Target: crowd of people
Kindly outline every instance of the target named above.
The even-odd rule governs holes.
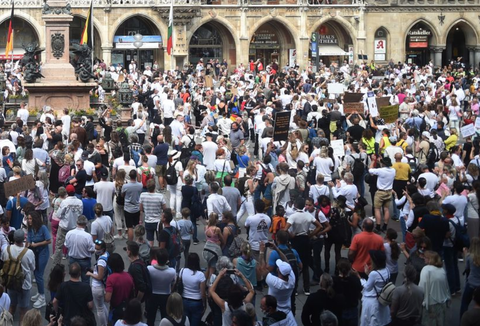
[[[280,68],[276,62],[263,66],[262,60],[231,68],[224,62],[201,61],[196,65],[170,71],[148,66],[142,73],[133,62],[130,71],[111,69],[101,62],[94,66],[100,85],[91,92],[103,98],[102,79],[123,73],[134,95],[129,121],[113,120],[108,104],[95,116],[71,117],[67,109],[44,107],[41,118],[28,127],[29,108],[22,102],[15,123],[2,125],[0,182],[2,283],[0,302],[3,318],[9,319],[18,311],[21,325],[149,325],[167,326],[186,325],[244,326],[325,325],[399,326],[410,325],[445,326],[449,304],[454,296],[461,296],[461,307],[454,317],[462,326],[475,325],[480,315],[480,246],[479,199],[480,138],[478,130],[464,138],[459,129],[479,120],[478,76],[457,63],[442,68],[390,62],[380,73],[374,65],[321,65],[318,73],[293,65]],[[370,113],[367,92],[399,105],[399,118],[392,123]],[[277,113],[290,111],[290,128],[287,139],[279,140],[274,128]],[[343,98],[346,92],[363,94],[364,110],[344,113]],[[6,193],[6,183],[32,175],[31,188],[15,194]],[[328,83],[344,84],[344,94],[328,94]],[[461,289],[459,259],[465,260],[466,281]],[[331,142],[343,140],[342,156],[333,149]],[[15,88],[23,92],[21,76],[13,76]],[[307,297],[302,307],[295,303],[299,292]],[[45,306],[47,321],[37,311]],[[310,294],[310,289],[319,284],[319,291]],[[202,246],[197,254],[191,246]],[[330,267],[332,247],[335,257]],[[118,254],[125,251],[128,261]]]

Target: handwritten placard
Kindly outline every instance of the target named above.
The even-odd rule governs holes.
[[[477,117],[475,121],[475,127],[476,129],[480,129],[480,117]]]
[[[351,113],[358,112],[359,114],[363,114],[364,112],[364,103],[344,103],[343,108],[343,110],[346,115]]]
[[[399,107],[398,105],[391,105],[393,106],[388,106],[380,107],[379,109],[380,117],[387,123],[392,123],[396,121],[398,119]]]
[[[473,124],[469,124],[464,126],[461,128],[461,134],[464,138],[465,137],[471,136],[475,134],[475,126]]]
[[[331,94],[340,94],[344,93],[344,88],[343,84],[339,83],[330,83],[328,84],[327,85],[328,93]]]
[[[276,141],[287,141],[290,128],[290,118],[291,112],[289,111],[281,111],[283,112],[279,112],[275,115],[274,128],[274,135],[273,140]]]
[[[332,149],[333,147],[334,155],[338,157],[342,157],[345,155],[344,144],[343,140],[341,139],[339,140],[333,140],[332,139],[331,144]]]
[[[4,184],[5,194],[6,197],[13,196],[19,193],[20,192],[31,189],[35,187],[35,181],[32,175],[27,175],[25,176],[20,178],[12,181],[7,182]]]

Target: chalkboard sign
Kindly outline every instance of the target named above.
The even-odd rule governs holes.
[[[283,112],[279,112],[275,115],[274,128],[274,132],[273,141],[287,141],[290,128],[290,120],[291,112],[289,111],[281,111]]]

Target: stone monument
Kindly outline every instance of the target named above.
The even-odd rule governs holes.
[[[90,102],[89,91],[96,86],[96,82],[81,82],[77,80],[74,68],[70,62],[69,33],[70,24],[73,19],[70,6],[65,0],[50,0],[47,5],[46,1],[42,10],[42,17],[45,23],[45,38],[46,42],[45,47],[46,54],[44,63],[42,66],[41,72],[44,77],[33,83],[25,83],[25,87],[29,92],[29,107],[42,108],[45,104],[57,110],[61,110],[65,108],[82,109],[86,109],[90,107]]]

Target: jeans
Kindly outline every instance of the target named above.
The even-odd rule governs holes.
[[[314,240],[311,240],[311,244],[313,251],[313,261],[312,265],[314,273],[313,274],[313,278],[315,281],[319,281],[320,277],[323,273],[323,271],[321,267],[321,254],[324,244],[324,238],[318,238]]]
[[[72,264],[76,262],[80,265],[81,269],[81,276],[82,282],[89,284],[89,277],[86,276],[86,274],[87,270],[91,268],[91,259],[90,257],[85,259],[78,259],[71,257],[69,257],[69,264]]]
[[[303,277],[303,286],[305,291],[309,291],[310,287],[309,270],[309,262],[311,258],[311,250],[310,246],[309,237],[305,235],[297,236],[292,239],[291,240],[292,247],[298,252],[301,261],[303,265],[302,271]]]
[[[152,294],[146,302],[146,306],[147,324],[149,326],[154,326],[155,321],[158,308],[159,309],[160,309],[161,318],[165,318],[167,316],[166,309],[166,305],[169,294]]]
[[[402,235],[402,242],[405,242],[406,234],[407,230],[405,217],[406,218],[408,218],[408,216],[402,216],[401,214],[400,218],[400,222]]]
[[[34,274],[37,285],[38,293],[42,295],[46,294],[45,293],[44,286],[44,272],[48,262],[49,258],[49,253],[48,246],[45,248],[39,248],[39,252],[34,251],[35,253],[35,259],[37,263],[37,259],[38,260],[38,264],[36,263],[35,269]]]
[[[457,251],[454,247],[449,247],[443,246],[443,254],[444,258],[448,284],[449,285],[450,293],[453,294],[458,291],[460,291],[460,278],[459,274],[458,263]]]
[[[475,291],[475,287],[466,282],[464,291],[462,295],[461,305],[460,314],[460,320],[463,315],[468,309],[469,305],[472,300],[474,291]]]
[[[183,301],[184,313],[186,317],[188,317],[191,326],[199,326],[201,322],[204,306],[203,308],[203,303],[201,300],[197,300],[185,299],[184,297]]]
[[[105,290],[103,286],[95,286],[97,287],[92,287],[92,292],[94,304],[96,308],[97,318],[98,322],[98,326],[107,326],[108,318],[108,314],[109,310],[106,305],[104,299],[105,294]]]
[[[342,311],[341,321],[343,326],[358,326],[358,307],[354,307],[352,308],[347,308]]]
[[[193,241],[196,242],[200,242],[198,241],[197,228],[197,216],[196,218],[195,214],[190,214],[190,219],[192,223],[193,227]]]

